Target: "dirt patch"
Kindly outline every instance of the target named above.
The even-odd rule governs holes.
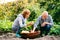
[[[46,36],[33,39],[28,39],[30,38],[25,39],[21,38],[17,38],[15,35],[15,33],[8,33],[0,35],[0,40],[60,40],[60,36],[47,36],[49,35]]]

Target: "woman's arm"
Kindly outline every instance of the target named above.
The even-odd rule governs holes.
[[[19,16],[18,20],[20,27],[25,27],[26,25],[26,23],[23,24],[22,22],[22,18],[20,17]]]

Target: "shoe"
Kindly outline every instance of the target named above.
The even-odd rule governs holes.
[[[21,38],[21,35],[20,34],[16,34],[16,37]]]

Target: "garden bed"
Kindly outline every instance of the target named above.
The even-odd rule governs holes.
[[[0,35],[0,40],[60,40],[60,36],[52,36],[50,35],[48,36],[49,35],[42,37],[31,39],[27,38],[25,39],[21,38],[17,38],[15,35],[15,33],[8,33]]]

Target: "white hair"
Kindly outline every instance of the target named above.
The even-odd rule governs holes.
[[[48,13],[49,12],[45,11],[41,14],[44,15],[48,15]]]

